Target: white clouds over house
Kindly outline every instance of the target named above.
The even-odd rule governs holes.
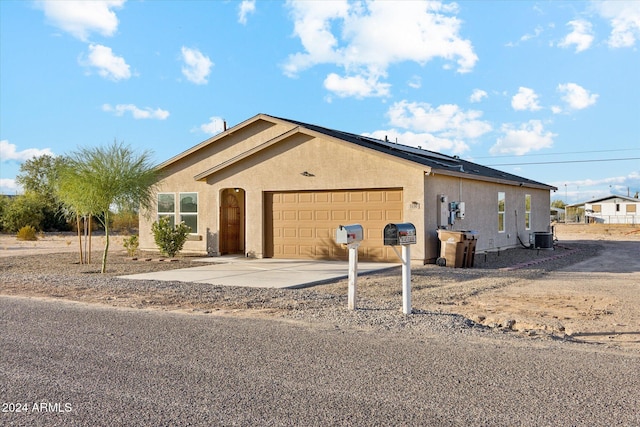
[[[170,114],[168,111],[158,108],[157,109],[147,108],[142,109],[132,104],[118,104],[114,106],[107,104],[103,104],[102,109],[103,111],[112,113],[117,116],[122,116],[126,113],[130,113],[134,119],[147,119],[164,120],[168,118]]]
[[[559,47],[568,48],[575,46],[575,52],[578,53],[588,49],[592,44],[594,40],[592,25],[590,22],[583,20],[574,20],[566,24],[572,28],[572,32],[567,35],[558,45]]]
[[[199,130],[209,135],[215,135],[224,131],[225,129],[225,122],[223,118],[215,116],[209,117],[209,122],[203,124],[199,126]]]
[[[483,99],[488,97],[488,93],[486,91],[479,89],[474,89],[469,99],[470,103],[478,103],[482,101]]]
[[[593,2],[593,6],[598,14],[609,22],[611,30],[607,43],[612,48],[618,48],[633,47],[640,38],[640,2],[636,0],[620,0],[616,1],[599,1]]]
[[[528,111],[536,111],[542,108],[538,102],[538,96],[533,89],[528,88],[524,87],[519,87],[518,93],[512,97],[511,105],[514,110],[519,111],[527,110]]]
[[[182,74],[191,82],[199,85],[208,83],[208,77],[214,64],[211,60],[197,49],[188,48],[183,46],[181,49],[181,59],[184,63],[182,70]]]
[[[122,7],[126,0],[107,0],[101,1],[67,0],[63,1],[55,0],[43,0],[36,2],[36,5],[43,10],[48,21],[54,26],[70,34],[74,37],[85,42],[88,41],[89,35],[93,33],[97,33],[105,37],[113,36],[117,30],[119,22],[114,10]]]
[[[553,146],[553,138],[557,136],[551,132],[545,131],[542,122],[538,120],[531,120],[526,123],[521,124],[518,128],[510,124],[503,124],[500,131],[503,135],[498,138],[496,144],[493,145],[489,151],[490,154],[495,155],[504,154],[523,155],[531,151],[536,151],[545,148],[549,148]]]
[[[96,69],[99,75],[104,78],[114,81],[125,80],[131,77],[130,67],[123,58],[114,54],[111,48],[97,44],[90,44],[88,53],[86,57],[80,56],[79,63],[89,69]]]
[[[238,17],[238,22],[244,25],[247,23],[247,19],[248,15],[255,12],[255,0],[243,0],[240,4],[239,8]]]
[[[18,151],[16,145],[9,143],[9,141],[5,139],[0,141],[0,158],[1,162],[12,161],[16,161],[20,162],[44,155],[54,156],[54,154],[50,148],[39,149],[37,148],[29,148]]]
[[[388,67],[393,64],[410,61],[423,65],[436,58],[443,59],[447,64],[456,63],[458,73],[466,73],[473,69],[478,59],[469,40],[463,39],[460,35],[461,21],[456,17],[457,5],[439,2],[415,1],[402,2],[401,8],[397,2],[360,2],[350,3],[345,0],[332,2],[294,1],[288,3],[294,23],[294,33],[301,41],[304,51],[290,55],[283,66],[286,76],[294,77],[305,70],[319,64],[332,64],[344,70],[342,74],[330,73],[325,80],[325,88],[341,96],[374,97],[388,96],[390,86],[383,82],[387,75]]]
[[[558,84],[557,91],[562,94],[561,99],[566,103],[566,109],[564,109],[558,106],[551,107],[554,113],[560,113],[566,110],[581,110],[593,105],[597,102],[599,95],[590,93],[588,90],[574,83],[568,83],[564,84]]]
[[[387,112],[390,124],[395,128],[390,130],[379,130],[367,135],[377,138],[383,139],[387,137],[394,141],[397,137],[399,142],[403,144],[435,151],[449,152],[459,154],[469,150],[468,140],[474,140],[491,131],[492,127],[488,122],[481,120],[482,112],[474,110],[463,110],[458,105],[446,104],[435,107],[427,103],[401,101],[393,104]]]

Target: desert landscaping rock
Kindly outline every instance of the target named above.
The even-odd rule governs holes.
[[[257,289],[217,286],[199,283],[146,281],[121,279],[121,275],[181,268],[192,266],[193,257],[185,255],[170,260],[151,253],[138,254],[136,262],[126,255],[117,236],[112,241],[106,274],[99,274],[101,252],[94,251],[92,265],[82,265],[67,236],[56,240],[52,236],[11,251],[12,243],[5,235],[0,254],[0,294],[61,299],[131,308],[186,311],[201,314],[244,316],[267,316],[295,322],[312,322],[332,325],[337,328],[362,328],[374,330],[400,330],[406,333],[422,333],[437,331],[480,334],[515,335],[526,337],[585,341],[637,349],[638,320],[633,313],[637,313],[637,276],[633,276],[636,288],[615,286],[631,296],[608,294],[605,288],[594,293],[585,290],[584,298],[574,294],[578,289],[562,294],[563,286],[543,289],[536,287],[557,272],[595,257],[607,250],[606,243],[616,239],[640,243],[640,236],[636,233],[567,234],[563,227],[564,238],[555,250],[535,250],[520,248],[476,254],[474,268],[458,269],[428,265],[412,265],[412,315],[402,315],[400,268],[358,277],[358,310],[347,310],[347,280],[301,289]],[[604,280],[600,287],[607,288],[612,284]],[[593,333],[599,329],[608,333],[600,335]],[[141,261],[164,259],[169,262]],[[92,247],[100,248],[98,238]],[[38,252],[37,245],[42,245],[43,253]],[[612,323],[625,326],[616,326],[612,332]]]

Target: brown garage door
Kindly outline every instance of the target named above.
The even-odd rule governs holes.
[[[347,251],[345,247],[335,243],[335,234],[337,226],[357,223],[362,225],[364,230],[364,240],[359,249],[359,259],[397,262],[397,256],[390,247],[383,247],[382,233],[385,225],[391,222],[402,222],[403,204],[402,189],[367,189],[365,190],[282,192],[265,193],[266,240],[265,256],[280,258],[347,259]]]

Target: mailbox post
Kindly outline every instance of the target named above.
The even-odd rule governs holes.
[[[348,309],[355,310],[356,306],[355,299],[356,299],[357,281],[358,248],[363,238],[363,229],[361,225],[357,224],[342,226],[341,224],[336,231],[336,242],[339,244],[346,244],[348,248],[349,254],[348,303]]]
[[[410,314],[412,310],[411,305],[411,266],[410,245],[416,244],[416,230],[414,225],[410,223],[405,223],[395,224],[391,223],[386,225],[383,233],[384,241],[384,245],[392,246],[397,255],[402,259],[402,276],[403,314]],[[394,247],[398,245],[402,245],[402,254],[400,255]]]

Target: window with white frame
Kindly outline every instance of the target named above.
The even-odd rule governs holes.
[[[498,232],[505,232],[505,214],[506,210],[505,209],[506,199],[505,192],[498,192]]]
[[[176,206],[174,193],[158,193],[157,206],[158,219],[165,217],[170,217],[170,224],[175,227],[175,212]]]
[[[531,227],[531,195],[527,194],[525,196],[525,229],[530,231]]]
[[[191,233],[196,234],[198,231],[198,194],[194,192],[189,193],[179,193],[180,201],[179,211],[180,217],[180,221],[184,223],[191,228]]]

